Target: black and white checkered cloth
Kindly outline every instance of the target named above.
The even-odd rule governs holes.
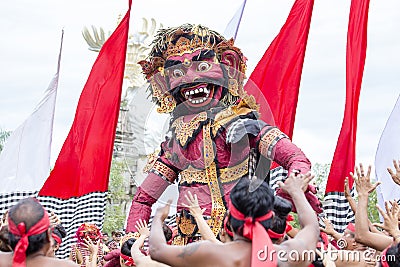
[[[327,194],[322,202],[323,206],[323,214],[320,214],[330,220],[333,226],[337,232],[342,233],[348,224],[348,223],[352,222],[354,223],[355,219],[354,214],[348,202],[345,197],[343,192],[333,192]],[[278,186],[277,182],[280,181],[284,182],[288,174],[287,170],[286,170],[281,167],[277,167],[279,168],[272,169],[270,173],[270,185],[272,189],[276,190]],[[355,192],[354,187],[351,190],[351,195],[354,197]],[[320,225],[323,226],[323,224]]]
[[[269,183],[271,188],[275,191],[278,187],[278,181],[284,182],[285,180],[288,176],[288,171],[283,168],[284,167],[278,166],[280,167],[275,168],[270,171],[270,181]]]
[[[0,219],[6,211],[10,208],[16,204],[22,199],[24,199],[30,197],[36,197],[38,193],[38,191],[21,191],[21,192],[1,193],[0,196]]]
[[[343,192],[331,192],[326,194],[323,202],[324,216],[331,221],[332,224],[336,231],[342,234],[348,224],[355,221],[355,216],[348,202],[345,197]],[[354,186],[351,191],[351,194],[354,198]]]
[[[96,224],[101,229],[103,225],[105,214],[107,192],[93,192],[80,197],[76,197],[67,199],[66,200],[53,197],[41,196],[37,197],[48,212],[54,211],[54,213],[58,216],[67,232],[67,237],[63,239],[62,243],[56,254],[58,258],[68,258],[70,251],[71,245],[76,242],[75,236],[76,232],[80,225],[86,222],[89,223]]]
[[[0,195],[0,212],[2,214],[20,200],[27,197],[36,197],[49,213],[52,211],[58,216],[67,232],[67,236],[63,239],[60,247],[56,254],[58,258],[67,258],[69,257],[71,245],[76,243],[75,234],[80,225],[86,222],[95,224],[102,229],[105,214],[106,200],[107,192],[95,192],[79,197],[70,198],[65,200],[53,197],[41,196],[37,197],[37,191],[35,192],[16,192]]]
[[[164,221],[166,225],[167,225],[171,228],[175,228],[177,227],[176,220],[176,214],[172,215],[171,215],[167,217]],[[151,216],[149,220],[148,227],[150,228],[152,223],[153,217],[155,216]]]

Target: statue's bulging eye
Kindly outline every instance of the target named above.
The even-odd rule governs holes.
[[[200,62],[197,67],[197,71],[202,72],[208,71],[211,67],[212,65],[208,62],[202,61],[204,62]]]
[[[175,69],[174,68],[173,73],[174,78],[179,78],[185,75],[183,71],[180,69]]]

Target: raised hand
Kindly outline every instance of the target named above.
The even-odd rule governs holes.
[[[400,159],[398,162],[395,160],[393,160],[393,164],[395,171],[388,167],[387,169],[393,180],[396,184],[400,185]]]
[[[100,243],[100,239],[97,240],[96,244],[94,244],[92,240],[90,238],[86,238],[85,240],[84,238],[84,244],[83,244],[88,250],[90,254],[86,257],[84,258],[84,262],[86,267],[95,267],[97,266],[98,254]]]
[[[51,212],[49,217],[50,223],[53,227],[59,224],[61,224],[61,222],[57,215],[52,211]]]
[[[344,187],[344,194],[346,198],[352,197],[351,194],[348,181],[348,177],[345,178]]]
[[[283,190],[289,194],[289,195],[293,195],[298,193],[299,191],[304,192],[304,188],[307,188],[308,184],[314,177],[310,172],[304,175],[296,175],[293,171],[285,181],[284,183],[282,182],[278,182],[278,184],[282,190]]]
[[[197,196],[196,194],[192,195],[192,194],[189,190],[187,194],[185,194],[186,201],[187,199],[187,205],[186,203],[182,203],[183,206],[189,209],[190,213],[195,217],[198,216],[202,216],[205,210],[206,209],[201,209],[199,205]]]
[[[0,224],[0,230],[3,226],[7,226],[8,224],[8,210],[3,214]]]
[[[86,238],[85,240],[84,238],[84,244],[92,256],[97,255],[99,249],[100,239],[97,240],[96,244],[94,244],[92,240],[90,238]]]
[[[368,169],[366,175],[363,166],[360,162],[359,167],[357,166],[355,167],[356,175],[351,172],[350,174],[353,178],[355,182],[356,186],[356,189],[359,195],[367,195],[374,191],[376,188],[380,183],[380,182],[373,184],[372,185],[370,177],[371,171],[371,165],[368,166]]]
[[[160,207],[156,210],[155,217],[159,217],[163,222],[168,216],[169,212],[172,201],[171,199],[169,200],[168,200],[166,205]]]
[[[136,228],[138,232],[141,236],[146,236],[147,238],[150,234],[150,231],[146,222],[140,219],[136,223]]]
[[[7,213],[4,213],[2,218],[0,222],[0,229],[1,231],[2,227],[8,225],[8,221],[7,217],[8,211],[5,212]]]
[[[379,223],[374,223],[373,225],[381,228],[387,231],[391,236],[395,238],[399,238],[399,234],[400,234],[398,223],[398,219],[400,212],[399,206],[398,206],[397,202],[391,202],[393,203],[391,208],[389,208],[389,202],[387,201],[386,200],[385,205],[386,212],[384,211],[377,204],[377,209],[384,219],[384,223],[383,224]]]
[[[320,227],[320,230],[325,233],[330,235],[333,236],[336,231],[335,230],[330,220],[326,218],[322,218],[320,219],[324,222],[325,226],[326,227]]]

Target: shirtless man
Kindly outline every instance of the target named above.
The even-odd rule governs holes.
[[[317,216],[306,199],[302,189],[312,178],[309,173],[305,176],[292,173],[281,187],[291,196],[297,209],[300,223],[302,228],[294,238],[278,245],[273,243],[266,232],[272,225],[274,201],[274,195],[267,182],[242,178],[231,191],[230,197],[231,201],[228,205],[230,214],[229,220],[234,234],[234,241],[223,244],[218,244],[207,241],[201,241],[184,246],[167,246],[162,233],[162,222],[168,216],[169,205],[158,209],[154,217],[149,241],[150,255],[155,260],[174,267],[187,266],[195,267],[200,266],[205,267],[209,266],[230,267],[235,266],[240,267],[257,266],[308,266],[313,257],[300,257],[308,252],[315,250],[319,234]],[[292,252],[297,252],[299,258],[293,257]]]
[[[27,198],[20,201],[10,209],[8,220],[10,236],[9,235],[11,249],[13,249],[13,253],[0,253],[0,266],[3,267],[13,266],[24,267],[26,266],[31,267],[45,267],[49,266],[66,267],[80,266],[68,260],[62,260],[46,256],[47,252],[52,249],[51,244],[52,240],[50,223],[48,214],[39,202],[33,198]]]

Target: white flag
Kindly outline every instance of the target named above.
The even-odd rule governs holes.
[[[49,175],[50,169],[50,158],[53,124],[60,65],[63,37],[62,31],[61,44],[58,59],[57,71],[45,92],[43,97],[33,112],[9,137],[0,155],[0,193],[22,192],[29,191],[39,191],[42,186]]]
[[[395,199],[400,200],[400,189],[398,185],[394,183],[386,168],[390,167],[393,171],[393,160],[400,160],[400,94],[394,108],[387,122],[380,139],[377,150],[375,160],[375,169],[377,180],[383,183],[377,187],[378,197],[378,202],[381,207],[384,207],[384,201]]]
[[[241,4],[232,18],[229,22],[225,29],[224,34],[223,34],[225,38],[229,40],[230,38],[236,39],[237,34],[240,24],[244,9],[246,4],[246,0],[244,0],[242,4]]]

